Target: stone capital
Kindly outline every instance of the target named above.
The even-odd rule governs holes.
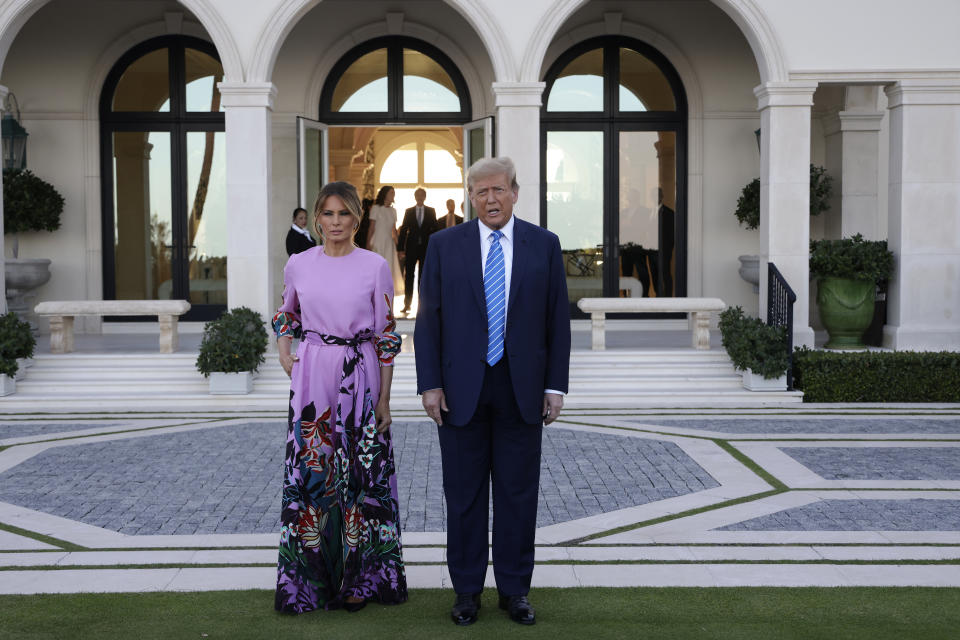
[[[908,105],[960,106],[960,79],[939,79],[935,80],[915,79],[905,79],[884,88],[888,99],[888,108],[892,109]]]
[[[257,107],[272,110],[277,94],[277,89],[273,83],[219,82],[218,86],[222,97],[222,103],[225,108],[246,108]]]
[[[5,103],[6,99],[10,92],[9,88],[4,85],[0,85],[0,113],[3,113],[5,107]]]
[[[542,104],[542,94],[546,85],[542,82],[515,83],[501,82],[494,82],[492,86],[496,101],[496,107],[531,107],[540,108]]]
[[[754,93],[758,100],[758,110],[763,110],[772,107],[813,107],[813,95],[818,85],[816,82],[771,82],[755,87]]]

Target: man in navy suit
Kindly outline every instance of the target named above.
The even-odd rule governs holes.
[[[556,234],[512,216],[518,196],[515,167],[508,157],[476,161],[468,173],[468,192],[479,219],[433,233],[427,247],[415,333],[418,388],[426,412],[438,425],[448,517],[447,563],[457,596],[450,615],[458,626],[472,624],[477,618],[487,565],[489,484],[494,484],[493,563],[500,604],[518,624],[535,624],[535,612],[528,599],[534,559],[542,427],[558,418],[567,389],[570,348],[569,306],[560,244]]]

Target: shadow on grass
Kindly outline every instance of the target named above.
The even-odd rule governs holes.
[[[457,628],[447,618],[453,592],[440,590],[415,590],[407,604],[395,607],[372,605],[353,615],[343,611],[317,612],[296,616],[274,613],[272,591],[179,593],[0,596],[0,638],[59,639],[127,639],[366,638],[417,639],[468,637],[501,640],[507,633],[521,638],[580,639],[684,638],[846,640],[886,638],[936,640],[956,639],[960,621],[960,589],[902,588],[674,588],[629,589],[587,588],[579,589],[535,589],[530,598],[537,608],[538,624],[523,628],[509,621],[497,607],[494,592],[487,590],[478,622],[470,628]]]

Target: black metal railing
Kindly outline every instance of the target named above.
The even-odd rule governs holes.
[[[767,324],[771,326],[782,326],[786,327],[788,364],[787,371],[787,389],[793,389],[792,357],[793,347],[793,306],[796,300],[796,295],[773,262],[768,262],[768,279]]]

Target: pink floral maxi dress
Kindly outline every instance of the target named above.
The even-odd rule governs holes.
[[[379,254],[357,248],[342,258],[327,256],[321,246],[291,256],[285,268],[283,303],[272,321],[277,336],[302,337],[292,371],[282,505],[282,522],[275,609],[299,613],[320,608],[337,609],[350,595],[390,605],[407,601],[407,588],[401,552],[396,479],[390,433],[377,433],[374,411],[380,392],[380,366],[391,366],[401,343],[392,314],[393,282],[390,268]]]

